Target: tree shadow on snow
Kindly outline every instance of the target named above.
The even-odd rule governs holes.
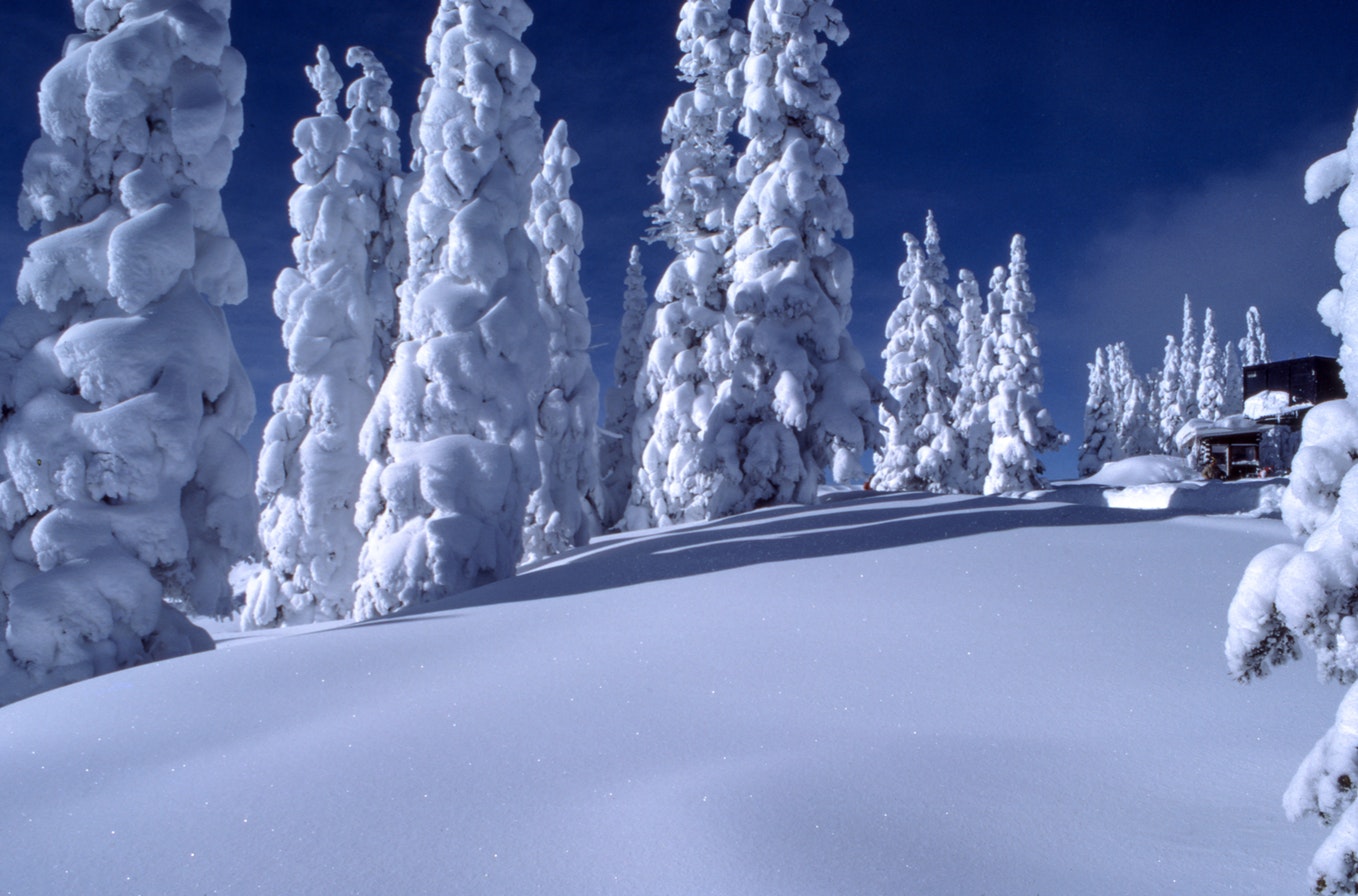
[[[1038,500],[916,494],[890,494],[835,500],[814,510],[798,504],[765,509],[710,523],[648,531],[609,539],[540,563],[516,576],[364,624],[384,624],[447,610],[561,597],[780,562],[865,553],[1027,528],[1056,528],[1153,522],[1202,513],[1200,508],[1170,506],[1161,510],[1136,510]]]

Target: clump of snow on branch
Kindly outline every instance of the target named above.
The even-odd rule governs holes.
[[[358,449],[358,436],[392,349],[395,281],[402,254],[397,208],[400,177],[398,122],[391,108],[390,79],[381,63],[365,48],[351,48],[347,59],[365,70],[348,90],[349,120],[340,118],[337,100],[343,82],[323,46],[307,75],[318,94],[317,116],[300,121],[293,136],[300,155],[293,169],[299,184],[289,203],[296,265],[279,274],[274,299],[293,377],[274,392],[274,413],[264,430],[255,489],[262,506],[259,528],[263,562],[245,566],[243,625],[257,627],[343,618],[349,614],[362,537],[353,521],[365,461]]]
[[[543,142],[533,81],[535,59],[520,39],[533,17],[523,0],[442,0],[425,49],[432,73],[423,90],[418,123],[421,172],[408,208],[409,273],[399,291],[401,332],[391,367],[362,431],[360,446],[368,461],[356,520],[365,537],[355,595],[354,616],[367,619],[512,574],[522,552],[522,533],[529,494],[540,485],[534,399],[548,383],[547,337],[538,305],[539,253],[527,234],[532,182],[540,167]]]
[[[173,5],[76,2],[73,7],[84,32],[68,40],[64,57],[43,79],[38,98],[43,133],[27,154],[19,213],[23,226],[42,225],[20,272],[17,305],[0,328],[0,550],[0,702],[113,669],[210,647],[212,642],[173,608],[221,616],[231,610],[227,572],[253,545],[253,512],[248,457],[238,441],[253,417],[253,396],[230,339],[221,307],[246,298],[246,269],[221,212],[220,196],[241,130],[245,63],[231,45],[226,0],[190,0]]]
[[[536,403],[537,445],[542,482],[530,497],[524,531],[524,561],[538,560],[584,544],[600,530],[600,492],[596,430],[599,385],[589,360],[591,333],[587,302],[580,285],[580,254],[584,247],[582,211],[570,197],[573,169],[580,159],[569,145],[565,121],[557,123],[545,145],[542,170],[532,186],[533,214],[527,229],[544,262],[538,306],[547,330],[550,359],[547,382]]]
[[[1307,414],[1289,488],[1283,502],[1284,520],[1301,543],[1279,544],[1260,553],[1248,566],[1230,608],[1226,654],[1231,674],[1242,682],[1264,676],[1275,666],[1300,656],[1301,645],[1314,651],[1320,677],[1351,686],[1336,715],[1335,722],[1298,769],[1283,800],[1290,818],[1316,814],[1331,829],[1314,858],[1310,869],[1313,893],[1322,894],[1358,894],[1358,811],[1354,804],[1358,754],[1358,608],[1353,599],[1358,586],[1358,404],[1351,398],[1319,404]],[[1352,251],[1358,240],[1358,121],[1347,148],[1316,162],[1306,174],[1306,199],[1314,203],[1342,188],[1339,211],[1347,228],[1337,240],[1335,257],[1341,272],[1341,288],[1330,292],[1319,302],[1322,319],[1340,338],[1343,375],[1351,397],[1358,391],[1358,253]]]

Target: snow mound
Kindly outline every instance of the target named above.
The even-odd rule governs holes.
[[[1196,474],[1187,460],[1181,457],[1162,455],[1146,455],[1107,463],[1097,472],[1081,480],[1080,483],[1120,488],[1180,482],[1194,478]]]

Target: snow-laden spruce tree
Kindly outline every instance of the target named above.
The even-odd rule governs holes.
[[[907,256],[898,273],[904,296],[887,323],[884,385],[893,398],[893,407],[883,406],[880,412],[885,438],[876,458],[873,488],[889,491],[928,489],[937,492],[963,491],[962,443],[953,425],[952,415],[958,392],[958,351],[948,317],[957,300],[949,286],[934,217],[928,214],[925,246],[909,233],[903,234]]]
[[[432,73],[419,121],[423,165],[418,189],[408,208],[409,273],[399,290],[401,333],[392,365],[364,425],[360,445],[369,460],[356,519],[365,537],[356,587],[354,617],[368,618],[512,574],[522,552],[522,535],[528,496],[540,484],[533,399],[548,382],[547,337],[538,305],[539,254],[527,234],[532,182],[540,167],[543,142],[532,79],[536,61],[520,39],[533,17],[523,0],[442,0],[425,50]]]
[[[1118,413],[1104,347],[1096,350],[1094,362],[1088,365],[1089,374],[1087,398],[1084,415],[1084,435],[1078,459],[1078,474],[1083,477],[1094,474],[1107,463],[1121,458],[1121,449],[1117,434]]]
[[[1187,421],[1199,416],[1197,400],[1199,381],[1200,348],[1195,333],[1195,323],[1189,296],[1185,295],[1183,304],[1182,335],[1180,343],[1179,382],[1178,406]]]
[[[1235,344],[1228,340],[1223,343],[1223,365],[1224,399],[1221,411],[1222,416],[1231,416],[1243,413],[1244,394],[1243,372]]]
[[[1209,307],[1205,310],[1201,351],[1199,356],[1196,401],[1198,417],[1208,420],[1220,419],[1226,400],[1224,359],[1216,333],[1213,310]]]
[[[988,325],[993,322],[984,305],[976,278],[970,270],[960,269],[958,275],[957,297],[959,313],[958,330],[958,390],[951,416],[961,444],[959,475],[960,490],[965,493],[980,493],[984,479],[984,467],[988,453],[988,431],[989,370],[982,370],[984,348],[989,345],[989,358],[993,360],[995,329]]]
[[[221,306],[246,298],[245,266],[221,210],[220,196],[241,131],[245,63],[230,43],[228,0],[191,0],[172,5],[76,1],[73,5],[81,32],[67,41],[64,58],[44,77],[38,98],[42,132],[26,158],[19,212],[23,226],[42,225],[21,267],[16,306],[0,328],[0,621],[0,703],[95,674],[210,647],[212,641],[171,607],[220,616],[232,609],[227,570],[254,545],[249,457],[238,441],[253,416],[253,395],[231,341]]]
[[[992,379],[996,384],[996,393],[988,405],[992,439],[989,452],[989,470],[983,487],[986,495],[1029,491],[1043,486],[1043,467],[1037,455],[1059,449],[1069,438],[1057,429],[1040,398],[1044,382],[1036,330],[1029,318],[1036,305],[1029,281],[1025,239],[1015,234],[1011,244],[1010,262],[1004,288],[1004,313],[997,343],[997,365]]]
[[[827,466],[839,482],[862,475],[861,455],[879,443],[873,385],[848,334],[853,260],[836,237],[851,234],[852,219],[839,178],[847,155],[836,105],[840,90],[823,65],[826,49],[820,34],[839,44],[848,36],[841,16],[829,0],[756,0],[750,11],[750,41],[740,132],[750,140],[738,163],[738,177],[749,186],[736,212],[731,285],[728,292],[729,379],[722,383],[709,423],[704,465],[717,470],[723,485],[711,499],[709,516],[722,516],[770,503],[813,502]]]
[[[289,203],[296,265],[280,273],[273,297],[293,378],[275,391],[272,416],[264,431],[255,490],[262,506],[258,530],[263,554],[262,562],[245,566],[243,626],[259,627],[343,618],[349,614],[362,539],[353,520],[366,460],[359,452],[358,437],[391,350],[398,221],[394,215],[399,184],[399,139],[387,72],[368,51],[354,47],[347,58],[363,65],[366,73],[351,86],[348,96],[352,109],[348,122],[339,116],[338,97],[342,83],[325,47],[317,48],[317,63],[306,72],[319,97],[316,116],[298,122],[293,140],[301,156],[292,168],[299,184]]]
[[[1358,602],[1358,463],[1358,400],[1352,397],[1315,406],[1302,423],[1303,444],[1295,459],[1283,507],[1284,520],[1301,543],[1279,544],[1262,552],[1248,565],[1230,608],[1226,653],[1231,674],[1242,682],[1265,676],[1274,667],[1299,656],[1302,644],[1313,648],[1321,678],[1350,686],[1338,709],[1335,724],[1319,741],[1297,771],[1283,799],[1290,818],[1315,815],[1332,830],[1309,867],[1313,893],[1320,894],[1358,894],[1358,787]],[[1342,273],[1341,286],[1320,300],[1321,319],[1341,338],[1341,371],[1350,397],[1358,394],[1358,256],[1348,249],[1358,236],[1358,120],[1347,148],[1316,162],[1306,174],[1306,199],[1313,203],[1343,188],[1339,211],[1347,228],[1337,243],[1336,259]]]
[[[1247,366],[1269,363],[1270,358],[1267,343],[1267,338],[1262,326],[1261,317],[1258,307],[1252,306],[1246,312],[1246,334],[1240,341],[1239,345],[1242,363]]]
[[[738,489],[739,471],[703,461],[702,452],[719,383],[727,377],[726,291],[731,281],[729,254],[734,241],[733,220],[738,199],[729,138],[740,112],[746,37],[743,21],[731,19],[728,0],[689,0],[682,6],[677,36],[683,55],[678,67],[681,80],[692,85],[669,109],[661,133],[669,149],[658,177],[663,199],[648,212],[653,224],[650,238],[664,241],[675,255],[657,286],[650,347],[641,382],[642,400],[647,408],[647,439],[640,451],[626,527],[633,529],[712,517],[714,494]]]
[[[539,309],[547,329],[550,358],[547,383],[537,402],[537,448],[542,481],[530,497],[524,529],[524,562],[541,559],[584,544],[600,531],[600,490],[596,426],[600,388],[589,359],[591,332],[587,301],[580,286],[580,255],[584,246],[582,213],[571,197],[572,171],[580,159],[569,144],[567,125],[561,120],[552,131],[543,150],[542,170],[532,185],[532,217],[527,231],[542,256],[544,274],[539,295]]]
[[[1167,335],[1157,392],[1159,400],[1158,437],[1160,452],[1166,454],[1177,454],[1178,449],[1174,440],[1176,435],[1188,418],[1181,403],[1183,395],[1181,387],[1182,380],[1180,368],[1182,353],[1174,335]]]
[[[965,493],[982,494],[989,469],[989,451],[993,435],[989,413],[989,403],[996,393],[999,371],[999,344],[1004,311],[1004,285],[1008,277],[1007,268],[998,265],[992,270],[976,350],[976,358],[970,379],[970,389],[964,384],[959,391],[959,400],[967,395],[967,406],[954,412],[955,427],[964,440],[962,472]]]
[[[1137,375],[1126,342],[1118,342],[1105,348],[1115,411],[1116,435],[1121,457],[1133,457],[1156,453],[1158,449],[1157,427],[1158,419],[1151,417],[1147,388],[1143,380]]]
[[[614,383],[604,396],[605,423],[599,438],[599,466],[604,498],[602,525],[606,530],[616,526],[626,510],[635,475],[636,454],[633,449],[633,437],[638,414],[637,392],[642,371],[649,351],[648,296],[639,246],[632,246],[624,282],[623,313],[614,364]]]

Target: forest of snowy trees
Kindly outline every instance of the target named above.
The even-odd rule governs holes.
[[[1182,453],[1176,438],[1185,425],[1196,420],[1212,423],[1244,413],[1243,367],[1269,363],[1267,340],[1257,307],[1248,308],[1245,321],[1246,334],[1237,341],[1219,339],[1213,309],[1205,309],[1199,343],[1191,299],[1184,296],[1181,338],[1167,335],[1162,364],[1143,376],[1136,373],[1125,341],[1098,348],[1089,369],[1089,386],[1084,418],[1084,439],[1080,446],[1079,475],[1088,476],[1109,462],[1142,455]]]
[[[664,245],[670,260],[651,290],[634,249],[625,277],[614,379],[602,393],[590,363],[591,325],[579,274],[584,221],[571,192],[575,156],[564,121],[543,132],[533,56],[522,40],[534,17],[524,0],[440,0],[425,47],[427,74],[407,133],[393,110],[391,77],[373,52],[354,46],[343,56],[348,80],[324,46],[306,71],[317,105],[294,129],[293,264],[278,274],[273,297],[292,378],[276,388],[254,475],[241,439],[253,416],[251,393],[220,308],[246,298],[245,269],[219,201],[243,127],[244,58],[230,45],[229,0],[191,0],[168,7],[75,0],[78,33],[40,87],[41,132],[25,163],[20,218],[41,231],[27,251],[15,306],[0,329],[0,504],[5,528],[0,560],[0,703],[113,669],[212,646],[187,615],[236,616],[246,628],[371,618],[513,574],[517,567],[584,544],[598,532],[713,519],[771,504],[814,501],[824,482],[862,483],[872,456],[875,488],[1005,495],[1043,486],[1041,455],[1065,442],[1046,411],[1025,240],[1016,235],[985,296],[969,270],[951,280],[932,213],[922,242],[906,234],[900,305],[886,326],[886,383],[877,383],[850,337],[852,215],[840,180],[848,154],[825,52],[849,33],[832,0],[754,0],[742,20],[725,0],[687,0],[679,10],[680,91],[663,123],[659,191],[644,238]]]

